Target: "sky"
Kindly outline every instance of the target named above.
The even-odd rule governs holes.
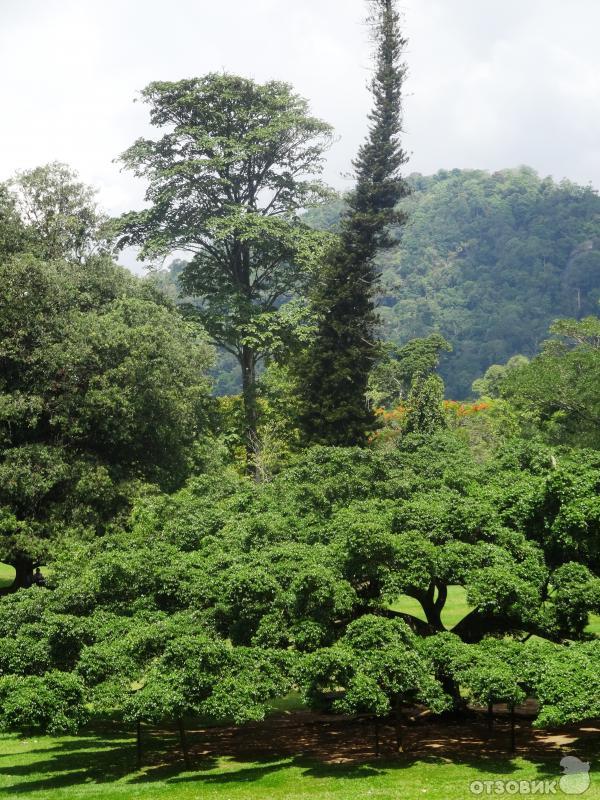
[[[139,90],[152,80],[175,80],[221,70],[262,80],[283,79],[310,101],[313,112],[334,126],[338,139],[329,154],[324,178],[339,190],[350,188],[349,164],[365,134],[371,47],[365,22],[366,0],[100,0],[0,0],[0,103],[3,110],[0,132],[0,181],[17,171],[58,159],[75,167],[84,181],[98,187],[100,205],[112,215],[142,206],[144,183],[123,172],[113,160],[139,136],[152,135],[146,106],[134,101]],[[401,0],[404,33],[409,40],[405,56],[409,69],[404,102],[404,144],[411,156],[406,172],[430,173],[454,167],[494,170],[526,164],[557,179],[567,178],[600,189],[600,0]]]

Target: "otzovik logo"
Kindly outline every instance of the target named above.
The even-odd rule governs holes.
[[[545,795],[556,796],[561,794],[573,796],[582,795],[590,788],[590,763],[582,761],[574,756],[565,756],[560,763],[563,773],[561,777],[556,779],[520,780],[496,780],[474,781],[470,784],[470,792],[474,795],[498,796],[503,795]]]
[[[579,795],[585,793],[590,785],[590,763],[581,761],[579,758],[572,756],[566,756],[561,760],[560,764],[564,772],[559,781],[560,788],[563,793],[569,795]]]

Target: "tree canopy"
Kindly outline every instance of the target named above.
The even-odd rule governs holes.
[[[211,361],[211,349],[196,327],[182,320],[175,310],[149,287],[103,257],[95,257],[82,265],[66,262],[42,262],[28,252],[0,262],[3,302],[0,308],[0,502],[3,523],[0,538],[0,557],[17,568],[17,587],[28,577],[34,563],[48,559],[48,543],[67,528],[101,530],[126,508],[135,483],[153,483],[165,489],[178,487],[191,471],[198,436],[208,427],[210,385],[205,375]]]
[[[600,198],[593,188],[540,177],[529,167],[491,173],[475,170],[443,170],[432,176],[413,174],[406,179],[413,193],[399,205],[408,216],[394,247],[381,252],[377,260],[384,277],[379,296],[379,312],[382,319],[382,338],[400,345],[438,332],[453,346],[452,354],[442,356],[441,369],[449,397],[461,400],[470,396],[472,381],[480,377],[491,364],[505,364],[513,355],[535,356],[551,324],[559,317],[581,318],[597,313],[600,297],[597,219],[600,208]],[[308,213],[308,220],[317,227],[335,230],[343,204],[335,203]]]

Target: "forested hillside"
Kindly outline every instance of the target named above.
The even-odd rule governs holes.
[[[411,175],[412,197],[402,202],[409,214],[399,245],[379,256],[384,280],[384,294],[380,301],[384,338],[401,343],[439,331],[453,344],[454,352],[443,357],[441,372],[446,382],[448,396],[460,399],[469,395],[472,381],[494,363],[503,363],[516,354],[534,355],[554,318],[565,316],[579,318],[597,311],[600,294],[600,198],[591,188],[540,178],[533,170],[526,167],[489,174],[483,171],[463,170],[441,171],[433,176]],[[335,227],[342,206],[340,202],[309,212],[312,223],[318,227]]]

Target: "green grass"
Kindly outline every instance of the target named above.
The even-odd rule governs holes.
[[[459,586],[450,586],[448,589],[448,597],[442,615],[442,622],[447,629],[454,627],[461,620],[472,610],[466,599],[466,593],[463,587]],[[404,594],[398,601],[391,606],[392,610],[408,613],[422,620],[426,620],[422,607],[417,600]]]
[[[395,761],[377,760],[362,764],[326,764],[304,757],[259,760],[222,758],[209,756],[198,760],[193,770],[186,771],[173,754],[168,765],[155,758],[155,765],[136,772],[133,740],[117,734],[96,734],[88,732],[76,737],[20,739],[12,736],[0,737],[0,798],[16,797],[43,800],[206,800],[305,800],[312,798],[323,800],[414,800],[425,797],[431,800],[463,800],[472,796],[469,791],[471,781],[498,780],[555,780],[560,773],[559,756],[549,761],[503,758],[467,757],[450,762],[435,757],[415,761],[408,755]],[[592,774],[592,786],[584,796],[590,800],[600,798],[600,783]],[[165,738],[162,743],[175,748],[175,742]]]
[[[600,616],[592,614],[590,616],[590,623],[586,629],[586,631],[593,634],[598,637],[600,637]]]
[[[275,699],[271,703],[272,709],[277,712],[290,712],[302,710],[306,710],[306,707],[299,692],[291,692],[284,697]]]
[[[3,588],[12,584],[14,580],[14,569],[6,564],[0,563],[0,588]]]

